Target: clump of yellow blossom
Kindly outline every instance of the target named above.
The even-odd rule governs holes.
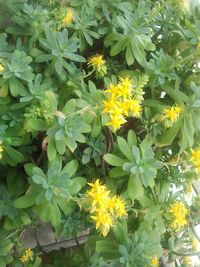
[[[51,124],[52,123],[54,118],[52,113],[50,112],[49,111],[50,106],[49,101],[45,101],[47,100],[43,101],[43,107],[37,106],[32,106],[29,110],[28,108],[28,112],[24,114],[24,116],[29,118],[30,117],[39,118],[45,120],[45,121],[47,124]]]
[[[194,237],[192,240],[192,247],[193,251],[197,252],[198,250],[199,252],[199,241]]]
[[[159,265],[159,261],[157,256],[153,256],[151,259],[151,264],[150,262],[151,266],[152,267],[158,267]]]
[[[104,237],[107,235],[111,227],[113,226],[116,219],[125,217],[127,215],[125,207],[125,203],[123,199],[121,197],[117,196],[112,196],[106,186],[101,184],[98,178],[94,183],[88,183],[88,184],[91,188],[86,193],[81,204],[81,206],[83,205],[85,209],[90,211],[91,216],[90,216],[93,221],[95,221],[96,227],[96,229],[100,231]]]
[[[170,209],[169,212],[171,216],[171,221],[170,226],[171,230],[175,231],[176,232],[180,230],[185,226],[188,225],[187,216],[189,215],[189,211],[188,210],[181,201],[177,201],[170,205]]]
[[[196,172],[196,173],[200,173],[200,148],[195,148],[197,149],[191,149],[191,153],[192,151],[190,161],[192,162],[195,168]]]
[[[178,105],[174,105],[174,106],[163,109],[162,116],[161,114],[160,120],[165,122],[164,123],[164,124],[166,128],[171,127],[178,119],[180,115],[183,111],[183,108],[182,107]]]
[[[93,56],[88,59],[88,66],[92,68],[95,72],[97,77],[104,77],[107,73],[107,68],[105,58],[104,60],[103,55],[97,54]]]
[[[33,259],[33,253],[30,247],[29,249],[28,247],[27,251],[26,249],[23,255],[19,260],[23,263],[27,263],[28,261]]]
[[[190,267],[191,266],[192,267],[193,265],[192,259],[189,257],[184,257],[182,260],[182,264],[185,266]]]
[[[107,113],[109,116],[109,120],[107,123],[107,125],[112,127],[114,131],[118,130],[126,121],[126,117],[130,117],[129,116],[133,117],[138,118],[141,116],[142,112],[142,108],[141,103],[143,99],[142,95],[144,94],[140,87],[140,91],[137,95],[137,90],[133,90],[133,80],[128,77],[124,78],[120,78],[120,80],[118,84],[116,84],[110,83],[108,87],[105,91],[106,95],[106,100],[103,101],[104,108],[103,113]]]
[[[69,8],[66,13],[62,20],[62,27],[65,27],[73,22],[74,18],[74,12],[72,8]]]
[[[4,148],[2,144],[2,141],[0,141],[0,160],[1,160],[3,156]]]

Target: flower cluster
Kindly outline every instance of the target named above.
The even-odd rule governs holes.
[[[104,237],[108,234],[109,231],[111,226],[113,226],[114,222],[116,219],[125,217],[127,215],[125,207],[125,203],[123,199],[118,196],[112,196],[111,197],[110,192],[106,187],[106,186],[101,184],[98,178],[94,183],[88,183],[91,188],[91,189],[87,191],[82,203],[82,204],[86,204],[87,208],[86,209],[90,211],[91,215],[91,219],[95,221],[96,225],[96,229],[100,231]]]
[[[127,77],[125,78],[120,78],[120,82],[116,85],[115,86],[112,82],[105,91],[106,93],[106,99],[107,100],[103,101],[104,107],[103,113],[107,113],[109,115],[109,119],[110,119],[107,124],[108,125],[112,127],[114,131],[118,130],[126,121],[125,117],[129,117],[130,116],[135,117],[137,118],[141,116],[142,111],[141,102],[143,98],[141,94],[143,94],[143,90],[141,93],[141,87],[140,90],[140,95],[136,94],[137,90],[133,91],[133,83],[131,79]]]
[[[163,114],[161,116],[160,120],[165,122],[164,123],[164,124],[166,128],[171,127],[178,119],[181,113],[182,111],[183,113],[183,109],[182,107],[178,105],[174,105],[174,106],[166,108],[163,110]]]
[[[158,267],[159,265],[159,261],[157,256],[153,256],[151,259],[151,266],[154,267]]]
[[[65,27],[73,22],[74,18],[74,13],[73,9],[69,8],[66,13],[63,19],[62,20],[62,24],[61,22],[63,28],[64,27]]]
[[[29,248],[26,250],[25,251],[23,255],[19,260],[23,263],[27,263],[30,259],[31,261],[33,257],[33,253],[31,249],[31,248]]]
[[[39,106],[33,106],[29,111],[28,113],[25,113],[25,117],[31,117],[43,119],[45,120],[47,124],[51,124],[52,123],[54,118],[52,114],[50,114],[46,108],[43,108]]]
[[[181,201],[177,201],[170,205],[170,209],[169,212],[171,215],[171,219],[170,228],[175,232],[180,230],[185,226],[188,224],[187,217],[189,215],[189,211],[188,210]]]
[[[97,54],[97,55],[90,57],[88,61],[88,66],[92,68],[93,71],[95,71],[97,77],[104,77],[107,73],[107,69],[106,62],[103,57],[103,55],[101,55]]]
[[[200,173],[200,148],[195,148],[197,149],[192,150],[194,149],[191,150],[192,152],[190,160],[193,164],[197,173]]]

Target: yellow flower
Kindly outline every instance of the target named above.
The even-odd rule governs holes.
[[[191,266],[192,267],[193,265],[192,259],[189,257],[184,257],[182,260],[182,264],[183,262],[184,266],[190,267]]]
[[[104,201],[108,196],[109,195],[109,191],[105,191],[101,190],[103,191],[89,191],[88,193],[88,197],[89,195],[92,199],[92,205],[91,203],[92,210],[90,211],[93,211],[97,207],[101,206],[100,207],[103,205]]]
[[[193,238],[192,241],[192,248],[196,253],[199,249],[199,241],[195,238]]]
[[[102,191],[102,188],[105,189],[105,186],[101,185],[100,181],[99,180],[98,178],[94,183],[86,183],[91,187],[92,187],[93,190],[98,191],[100,188]]]
[[[153,256],[151,259],[151,266],[154,267],[158,267],[159,265],[159,261],[157,257],[158,256]]]
[[[187,208],[186,208],[182,202],[178,201],[176,201],[176,202],[170,205],[170,208],[169,213],[171,213],[172,219],[171,217],[171,222],[170,227],[172,230],[177,231],[181,230],[184,226],[188,225],[188,222],[186,218],[188,216],[189,212]]]
[[[96,67],[101,68],[101,66],[105,65],[105,60],[103,59],[103,55],[102,55],[96,54],[98,55],[92,56],[90,59],[89,57],[88,64],[89,65],[93,67],[95,66]]]
[[[5,68],[4,67],[1,62],[0,65],[0,74],[2,74]]]
[[[96,73],[103,77],[104,76],[106,75],[107,71],[106,61],[103,59],[103,55],[96,54],[96,55],[89,58],[88,63],[89,67],[92,67],[94,71],[98,72]]]
[[[119,102],[118,105],[119,109],[121,110],[123,115],[128,116],[129,112],[129,101],[131,100],[125,100],[127,99],[123,100],[123,102]]]
[[[31,248],[28,248],[25,252],[28,257],[31,258],[33,256],[33,252],[32,252]]]
[[[19,259],[22,263],[25,263],[29,261],[29,257],[25,254]]]
[[[32,248],[28,248],[27,251],[26,249],[23,255],[19,260],[23,263],[26,263],[30,260],[32,260],[33,254],[32,250],[30,249]]]
[[[116,102],[119,88],[119,86],[112,83],[110,83],[108,87],[105,91],[108,95],[109,93],[109,99],[115,100]]]
[[[108,199],[106,209],[108,209],[111,214],[114,215],[115,205],[116,204],[115,200],[115,196],[112,198],[110,198]]]
[[[99,179],[98,179],[94,182],[96,183],[88,183],[90,187],[92,187],[91,189],[87,191],[87,195],[92,199],[91,208],[91,212],[97,208],[95,207],[101,207],[106,199],[108,198],[110,191],[107,190],[105,186],[100,184]]]
[[[132,90],[133,86],[132,81],[131,79],[127,77],[123,79],[123,78],[120,77],[120,80],[118,93],[119,98],[121,96],[125,98],[131,97]]]
[[[130,116],[136,117],[136,118],[140,117],[142,112],[142,108],[139,101],[136,99],[131,99],[131,101],[130,99],[128,103],[129,107],[129,112]]]
[[[197,148],[193,150],[192,148],[191,151],[192,151],[190,160],[193,164],[195,167],[196,172],[199,173],[200,173],[200,148]]]
[[[176,122],[180,115],[180,114],[183,110],[184,109],[180,106],[176,105],[168,108],[165,108],[163,111],[163,115],[161,116],[161,120],[165,120],[166,119],[170,121],[172,123]]]
[[[115,207],[114,205],[115,213],[117,218],[119,217],[121,218],[127,216],[127,213],[125,207],[125,203],[123,199],[118,196],[114,196],[113,199],[115,202]]]
[[[74,13],[73,9],[69,8],[66,13],[63,19],[62,20],[62,27],[64,27],[70,24],[71,24],[74,19]]]
[[[119,115],[112,115],[111,113],[110,117],[110,121],[105,125],[111,126],[114,130],[114,131],[118,130],[121,126],[122,125],[126,122],[125,118],[121,115],[117,116]]]
[[[115,108],[116,110],[117,105],[116,101],[113,100],[113,99],[109,99],[106,101],[107,100],[103,101],[104,107],[103,113],[112,113]]]
[[[88,183],[91,188],[86,193],[84,198],[83,199],[82,203],[84,204],[88,204],[87,207],[87,211],[89,208],[91,215],[91,219],[95,221],[96,229],[100,231],[104,237],[107,235],[109,231],[111,226],[113,226],[114,222],[118,217],[122,218],[126,216],[127,214],[125,208],[125,203],[120,197],[116,196],[112,197],[109,190],[108,190],[105,185],[100,184],[100,182],[98,178],[94,183]],[[82,209],[82,205],[80,205],[81,207]]]
[[[103,210],[104,211],[100,210],[99,210],[95,216],[91,216],[92,219],[95,220],[96,224],[96,229],[98,230],[99,228],[101,232],[104,237],[107,235],[110,229],[110,228],[113,224],[112,220],[112,216],[107,213]]]

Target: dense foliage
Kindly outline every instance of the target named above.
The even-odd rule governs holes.
[[[199,178],[200,168],[200,147],[198,138],[200,133],[200,70],[199,66],[200,54],[200,3],[196,0],[189,2],[182,0],[50,0],[0,0],[0,170],[1,174],[0,189],[0,266],[26,267],[53,266],[133,267],[166,266],[193,266],[191,255],[199,255],[198,242],[200,238],[195,227],[200,221],[199,209],[200,203],[195,181]],[[73,237],[77,240],[82,231],[87,230],[89,234],[85,244],[69,251],[53,253],[44,257],[41,246],[32,247],[24,247],[21,237],[25,230],[39,227],[40,222],[47,222],[53,227],[56,237]]]

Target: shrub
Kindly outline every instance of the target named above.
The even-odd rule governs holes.
[[[192,263],[188,256],[197,255],[199,237],[194,226],[199,223],[199,198],[195,180],[199,179],[200,163],[200,150],[198,137],[200,132],[200,93],[199,72],[200,44],[200,7],[197,1],[185,1],[169,0],[165,1],[121,0],[110,1],[90,0],[43,0],[39,1],[27,0],[0,0],[1,11],[0,30],[0,169],[1,173],[0,192],[0,266],[28,267],[47,266],[122,266],[131,267],[160,266],[164,260],[190,267]],[[47,222],[52,226],[56,236],[77,238],[86,229],[89,233],[85,246],[80,246],[61,257],[59,253],[49,255],[54,265],[47,264],[41,255],[43,252],[40,246],[34,248],[24,247],[21,236],[24,231],[31,228],[37,229],[40,222]]]

